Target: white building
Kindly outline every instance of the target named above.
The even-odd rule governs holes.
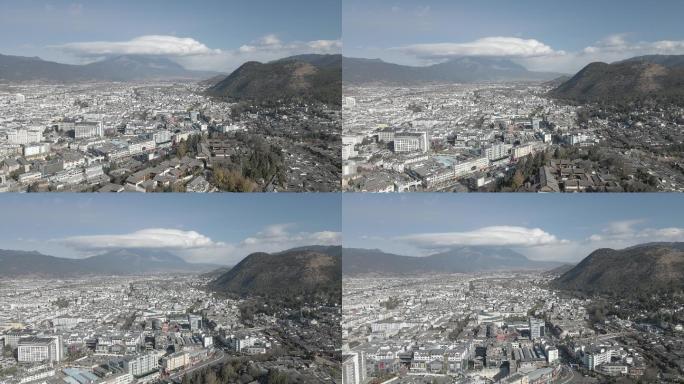
[[[52,362],[57,362],[61,361],[63,356],[61,339],[59,336],[45,337],[37,337],[34,336],[20,339],[18,345],[18,362],[41,362],[45,361]]]
[[[353,97],[344,97],[343,100],[343,107],[351,108],[355,106],[356,104],[356,99]]]
[[[25,144],[23,147],[23,155],[26,157],[39,156],[44,155],[50,152],[50,143],[38,143],[36,144]]]
[[[484,169],[489,166],[489,161],[487,157],[477,158],[471,159],[467,161],[456,163],[454,165],[454,171],[455,177],[459,177],[473,173]]]
[[[614,352],[612,349],[602,348],[583,353],[582,360],[583,364],[590,370],[596,370],[597,367],[603,364],[610,362]]]
[[[139,140],[135,140],[130,143],[128,149],[129,154],[132,156],[156,149],[156,145],[154,140],[141,139]]]
[[[485,149],[484,154],[488,160],[492,161],[504,158],[509,156],[512,146],[511,144],[499,143]]]
[[[103,137],[104,133],[103,127],[101,122],[80,122],[75,124],[74,129],[74,135],[75,139],[80,139],[94,137]]]
[[[394,152],[407,152],[416,151],[429,152],[430,145],[428,137],[427,132],[404,132],[395,134],[394,141]]]
[[[557,348],[555,347],[550,346],[546,348],[547,361],[550,365],[551,364],[559,360],[559,353]]]
[[[142,376],[159,369],[159,357],[160,357],[158,353],[153,352],[146,354],[137,356],[129,360],[124,363],[124,367],[127,372],[134,376]]]
[[[162,367],[168,372],[170,372],[184,367],[189,364],[189,354],[186,352],[177,352],[163,358],[162,359]]]
[[[348,351],[343,354],[342,373],[342,384],[360,384],[365,382],[366,378],[366,366],[365,357],[363,352],[354,352]]]
[[[42,129],[33,127],[33,128],[11,129],[7,131],[7,140],[9,144],[13,144],[24,145],[33,143],[37,143],[43,140]]]

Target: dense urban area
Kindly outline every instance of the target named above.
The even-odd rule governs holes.
[[[682,300],[664,295],[638,299],[576,296],[548,288],[548,283],[555,275],[536,272],[464,274],[387,277],[345,277],[343,281],[343,377],[350,383],[595,383],[680,382],[684,369],[684,334],[681,321]]]
[[[0,288],[0,383],[8,384],[25,383],[73,384],[98,383],[119,384],[130,383],[253,383],[321,383],[340,382],[339,357],[341,307],[323,303],[300,303],[296,305],[253,297],[239,298],[207,292],[205,288],[210,277],[184,274],[159,276],[105,276],[83,279],[3,279]]]
[[[343,102],[343,190],[367,192],[441,191],[611,192],[682,191],[684,187],[684,167],[681,154],[684,136],[684,108],[675,105],[654,103],[612,104],[569,104],[547,97],[553,86],[549,83],[487,83],[483,84],[400,86],[345,85]]]
[[[142,192],[165,191],[210,192],[217,191],[339,191],[341,178],[340,139],[341,114],[338,107],[328,107],[322,103],[288,102],[253,103],[246,101],[230,102],[205,96],[206,84],[194,82],[139,81],[126,83],[95,82],[54,85],[27,83],[0,84],[0,104],[4,113],[0,117],[0,191],[47,191],[112,192],[133,191]]]

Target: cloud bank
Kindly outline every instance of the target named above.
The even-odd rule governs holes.
[[[78,56],[92,57],[112,55],[152,55],[175,56],[212,55],[221,53],[221,49],[210,49],[205,45],[194,39],[163,35],[148,35],[137,37],[128,41],[114,42],[103,41],[85,42],[76,42],[53,46],[53,48],[57,48]]]
[[[389,49],[391,51],[398,52],[417,59],[425,63],[430,63],[451,58],[465,56],[479,56],[506,57],[516,61],[531,70],[540,71],[553,71],[573,73],[592,62],[600,61],[609,63],[637,56],[655,54],[684,54],[684,40],[635,41],[629,40],[629,34],[617,33],[605,37],[581,49],[571,52],[555,49],[541,40],[504,36],[485,37],[469,42],[451,42],[408,45]]]
[[[470,231],[458,232],[432,233],[425,233],[408,235],[399,237],[398,240],[402,241],[419,248],[426,249],[431,249],[446,248],[460,246],[495,246],[518,247],[530,247],[559,244],[567,242],[539,228],[530,228],[515,226],[490,226]]]
[[[209,247],[222,245],[222,243],[216,243],[209,238],[195,231],[184,231],[176,229],[154,228],[140,230],[129,234],[107,235],[97,235],[68,237],[63,240],[64,244],[70,247],[81,250],[96,250],[118,248],[132,248],[183,249],[203,247]]]
[[[638,228],[646,221],[638,219],[636,220],[628,220],[612,222],[599,234],[593,234],[587,239],[593,243],[604,243],[617,244],[620,246],[628,246],[646,242],[673,242],[684,241],[684,228],[676,227],[654,228],[644,227]]]
[[[268,34],[262,37],[234,49],[222,49],[210,48],[206,45],[192,38],[163,35],[150,35],[142,36],[126,41],[109,41],[75,42],[51,46],[50,48],[56,49],[82,60],[91,61],[98,58],[115,55],[152,55],[170,58],[189,69],[223,71],[228,73],[247,61],[269,61],[293,55],[312,53],[325,54],[341,53],[342,43],[341,39],[331,40],[294,41],[287,42],[283,41],[275,34]]]
[[[74,236],[56,240],[63,245],[85,255],[90,255],[104,252],[108,250],[125,248],[146,249],[162,249],[173,253],[190,262],[233,265],[249,254],[255,252],[277,252],[296,247],[311,245],[342,245],[342,236],[340,232],[326,230],[313,232],[296,231],[296,225],[291,223],[268,225],[263,230],[236,243],[229,243],[213,240],[209,237],[198,232],[164,228],[150,228],[124,234],[113,234]]]
[[[556,52],[549,46],[535,39],[523,39],[515,37],[485,37],[472,42],[460,43],[441,43],[408,45],[403,47],[393,48],[407,54],[415,56],[422,59],[430,59],[447,58],[461,56],[486,56],[509,57],[527,57],[544,56],[564,54],[562,51]]]

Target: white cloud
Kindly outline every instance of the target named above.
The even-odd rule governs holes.
[[[422,59],[433,59],[454,57],[461,56],[487,56],[510,57],[526,57],[563,55],[564,51],[555,51],[549,46],[535,39],[525,39],[514,37],[486,37],[471,42],[461,43],[445,43],[417,44],[394,48],[407,54],[413,55]]]
[[[302,41],[284,42],[276,35],[270,34],[244,45],[236,49],[232,50],[223,50],[220,54],[203,56],[191,56],[179,57],[175,60],[187,68],[206,70],[215,70],[228,72],[233,70],[247,61],[255,61],[266,62],[290,56],[302,54],[331,54],[340,53],[342,48],[342,41],[338,39],[336,40],[324,40]]]
[[[601,233],[592,235],[587,239],[593,243],[600,243],[619,248],[646,242],[669,242],[684,241],[684,228],[676,227],[655,228],[639,227],[645,220],[624,220],[609,223],[607,227]]]
[[[419,59],[424,63],[432,63],[449,58],[463,56],[484,56],[507,57],[518,62],[531,70],[540,71],[553,71],[569,73],[574,73],[591,62],[599,61],[609,63],[637,56],[653,54],[684,54],[684,40],[634,41],[629,40],[630,35],[625,33],[616,33],[608,36],[590,45],[573,52],[567,52],[563,50],[557,50],[539,40],[506,36],[486,37],[469,42],[457,43],[450,42],[440,43],[414,44],[390,49],[390,51],[399,52],[405,55]]]
[[[530,247],[550,245],[566,243],[568,241],[559,239],[555,236],[539,228],[530,228],[514,226],[490,226],[471,231],[459,232],[431,233],[413,234],[399,237],[398,240],[403,241],[420,248],[432,249],[445,248],[459,246],[497,246],[520,247]]]
[[[259,39],[260,44],[265,45],[270,45],[272,46],[281,44],[281,40],[274,34],[269,34]]]
[[[216,49],[211,49],[195,39],[163,35],[145,35],[126,41],[115,42],[105,41],[83,42],[76,42],[53,46],[53,48],[57,48],[78,56],[83,56],[90,57],[122,54],[141,55],[187,56],[208,55],[220,54],[222,50]]]
[[[307,43],[306,42],[306,46],[316,52],[338,52],[342,49],[342,44],[341,40],[315,40]]]
[[[258,52],[279,52],[283,54],[288,54],[292,55],[302,53],[339,53],[342,46],[341,40],[315,40],[306,42],[298,41],[289,42],[289,43],[282,42],[278,36],[274,34],[268,34],[259,39],[248,44],[243,45],[233,54],[252,54]]]
[[[87,62],[107,56],[114,55],[153,55],[169,57],[189,69],[230,72],[245,62],[250,60],[265,62],[293,55],[313,53],[322,54],[341,53],[342,43],[341,39],[284,42],[276,34],[267,34],[260,38],[234,49],[213,49],[192,38],[163,35],[149,35],[137,37],[127,41],[107,41],[75,42],[49,46],[73,57],[79,62]]]
[[[293,247],[297,246],[314,244],[319,245],[341,245],[342,236],[340,232],[329,231],[311,232],[292,232],[291,229],[296,225],[291,223],[277,224],[266,227],[264,230],[251,237],[244,239],[241,244],[244,247],[269,247],[276,245],[279,247],[285,244],[289,244]]]
[[[269,225],[261,231],[234,244],[216,241],[198,232],[164,228],[149,228],[126,234],[114,234],[75,236],[57,240],[61,244],[77,251],[84,255],[91,255],[114,249],[130,248],[143,249],[163,249],[176,254],[190,262],[234,265],[246,256],[254,252],[277,252],[296,247],[311,245],[342,245],[342,236],[340,232],[333,231],[301,232],[295,231],[296,225],[291,223]]]
[[[222,243],[216,243],[209,238],[195,231],[185,231],[176,229],[156,228],[150,228],[137,231],[129,234],[107,235],[97,235],[77,236],[65,238],[62,242],[66,245],[81,250],[97,250],[119,248],[153,248],[158,249],[167,248],[174,249],[203,248],[222,245]]]

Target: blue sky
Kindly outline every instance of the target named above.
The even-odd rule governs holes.
[[[684,241],[684,196],[677,194],[589,194],[577,195],[537,194],[410,194],[394,195],[344,194],[342,224],[345,247],[377,248],[390,252],[409,255],[426,255],[438,250],[460,245],[504,246],[512,248],[535,259],[569,261],[577,261],[595,249],[603,247],[621,248],[639,243],[655,241]]]
[[[593,60],[611,61],[646,53],[684,53],[684,30],[681,26],[681,16],[684,12],[684,1],[666,0],[651,3],[635,0],[591,0],[563,1],[541,0],[465,0],[451,1],[443,0],[421,1],[399,0],[344,0],[342,8],[343,20],[344,52],[346,56],[381,58],[389,61],[415,65],[426,64],[445,58],[445,46],[428,46],[429,50],[407,49],[412,46],[440,43],[482,45],[490,47],[480,39],[491,37],[506,37],[524,40],[509,44],[509,49],[498,47],[500,55],[510,57],[533,69],[556,71],[575,71]],[[521,52],[514,49],[518,44],[528,47],[531,39],[548,47],[548,51]],[[656,44],[667,41],[672,44]],[[495,51],[487,54],[495,55]]]
[[[67,49],[68,44],[89,42],[110,43],[128,42],[142,36],[167,36],[192,39],[211,50],[211,54],[196,53],[189,55],[168,55],[188,67],[228,71],[240,62],[252,59],[265,60],[308,51],[326,51],[338,50],[341,37],[341,0],[299,0],[295,1],[265,0],[208,0],[188,1],[174,0],[112,1],[3,0],[0,5],[0,53],[13,55],[34,56],[62,62],[81,63],[97,59],[98,55],[84,49]],[[311,45],[309,43],[322,41],[339,43]],[[242,46],[252,47],[252,51],[240,50]]]
[[[177,254],[189,261],[233,264],[251,252],[260,251],[277,251],[303,245],[322,244],[341,244],[341,228],[340,196],[335,194],[219,194],[205,195],[183,194],[160,194],[152,197],[134,194],[111,195],[105,194],[0,194],[0,209],[4,224],[0,236],[0,249],[38,250],[43,253],[61,257],[83,257],[116,248],[145,248],[164,249]]]

